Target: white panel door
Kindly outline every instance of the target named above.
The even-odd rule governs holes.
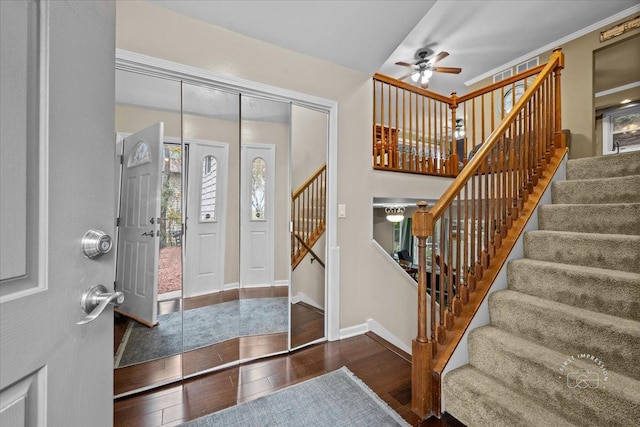
[[[183,297],[191,297],[223,290],[225,257],[232,254],[225,254],[227,195],[228,159],[229,146],[225,143],[189,141],[189,163],[187,225],[185,250],[187,259]]]
[[[9,427],[32,426],[111,426],[113,418],[113,313],[111,305],[91,323],[77,325],[86,315],[80,308],[80,299],[86,289],[98,283],[113,291],[114,251],[94,259],[85,258],[79,243],[88,229],[99,229],[112,236],[115,230],[114,203],[114,92],[115,2],[23,0],[0,2],[0,271],[0,425]]]
[[[125,138],[123,142],[122,172],[120,198],[120,209],[117,259],[116,288],[125,294],[125,302],[119,307],[118,311],[148,326],[157,324],[157,302],[158,280],[160,197],[163,135],[164,124],[160,122]]]
[[[240,283],[241,287],[274,286],[274,253],[275,171],[275,146],[268,144],[244,144],[242,148],[241,187],[241,236]]]

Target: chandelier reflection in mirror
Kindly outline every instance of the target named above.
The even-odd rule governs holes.
[[[394,223],[402,221],[404,218],[405,207],[401,206],[392,206],[390,207],[386,207],[385,210],[386,214],[386,219],[389,221]]]

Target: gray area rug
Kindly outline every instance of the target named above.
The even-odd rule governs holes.
[[[172,313],[158,316],[158,325],[152,329],[132,321],[116,356],[115,367],[122,367],[179,354],[183,352],[204,347],[238,337],[288,332],[288,300],[285,296],[276,298],[266,298],[246,299],[227,302],[185,311]]]
[[[338,426],[342,427],[355,426],[410,426],[405,421],[346,367],[342,367],[338,370],[289,387],[264,397],[225,409],[184,424],[183,426],[195,427],[228,426]]]

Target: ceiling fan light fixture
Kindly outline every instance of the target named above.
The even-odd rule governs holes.
[[[415,72],[411,74],[411,79],[413,82],[417,82],[420,78],[420,72],[416,72],[418,71]]]

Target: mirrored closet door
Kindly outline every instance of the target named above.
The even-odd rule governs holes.
[[[326,234],[327,178],[328,113],[294,105],[292,109],[292,134],[290,167],[291,207],[291,234],[290,267],[291,281],[290,332],[291,348],[295,348],[315,342],[326,337]]]
[[[116,309],[114,350],[115,392],[116,397],[313,343],[325,338],[325,268],[327,114],[282,101],[252,96],[210,85],[121,70],[116,70],[116,150],[118,173],[116,215],[119,219],[115,287],[125,293],[125,303]]]
[[[183,328],[182,323],[182,281],[183,154],[181,118],[181,82],[116,70],[116,109],[115,113],[117,169],[116,192],[116,215],[118,219],[117,256],[115,277],[116,289],[125,293],[125,302],[116,309],[114,336],[114,389],[116,396],[158,383],[165,383],[182,377]]]

